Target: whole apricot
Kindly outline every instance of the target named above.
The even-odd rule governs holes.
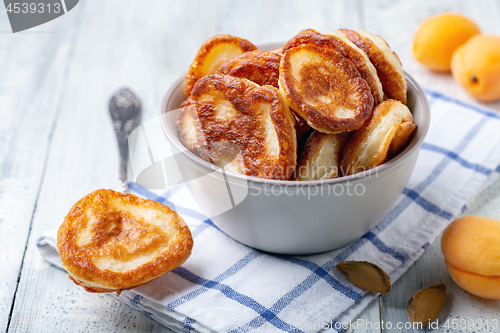
[[[451,277],[461,288],[477,296],[492,299],[500,299],[500,221],[495,219],[475,216],[466,216],[457,219],[448,225],[442,236],[441,243],[441,247],[445,260],[446,266]]]
[[[477,99],[483,101],[492,101],[500,98],[500,36],[488,35],[478,35],[473,37],[457,49],[452,58],[452,74],[456,81],[470,94]]]
[[[470,19],[462,15],[454,13],[442,13],[427,19],[418,27],[413,41],[413,55],[416,60],[428,68],[434,71],[445,72],[449,72],[452,57],[455,50],[473,36],[480,33],[479,27]]]

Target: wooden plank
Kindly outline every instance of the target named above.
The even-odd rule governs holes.
[[[0,330],[6,331],[11,312],[29,232],[40,186],[42,181],[47,152],[50,148],[50,140],[60,104],[60,99],[64,91],[67,77],[66,71],[71,60],[71,52],[76,22],[70,15],[66,15],[44,25],[25,32],[12,34],[6,13],[2,9],[0,16],[0,63],[2,63],[2,74],[0,82],[0,239],[0,253],[2,253],[2,267],[0,274],[2,285],[0,289]]]
[[[248,38],[255,43],[288,39],[304,28],[312,27],[323,30],[341,27],[359,28],[356,4],[348,0],[332,3],[328,1],[312,1],[313,5],[299,1],[263,1],[245,2],[213,1],[127,2],[112,0],[104,2],[87,2],[84,17],[64,98],[53,137],[44,180],[37,204],[15,305],[9,331],[27,331],[33,328],[50,327],[50,331],[98,331],[165,332],[170,331],[142,314],[117,301],[108,295],[88,294],[72,283],[63,272],[48,265],[38,254],[34,242],[41,232],[59,225],[72,204],[84,195],[98,188],[115,188],[118,172],[118,153],[107,110],[108,99],[117,88],[127,85],[142,99],[145,121],[157,115],[162,96],[174,79],[183,74],[203,41],[215,33],[227,33]],[[83,10],[82,2],[72,12]],[[353,13],[346,17],[345,12]]]

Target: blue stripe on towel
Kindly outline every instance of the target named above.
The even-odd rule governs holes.
[[[280,311],[293,301],[305,291],[310,288],[313,284],[320,280],[317,274],[313,273],[297,287],[290,292],[281,297],[273,306],[272,308]],[[323,271],[328,272],[330,271],[340,262],[347,259],[350,255],[357,251],[362,245],[368,241],[365,237],[347,246],[347,248],[342,251],[331,260],[320,266]],[[259,323],[261,324],[257,328],[266,322],[261,321],[259,317],[255,318],[249,323],[231,332],[246,332],[250,324],[254,327]],[[302,264],[304,268],[307,265],[315,265],[314,263],[308,264],[310,262],[303,259],[293,258],[289,259],[303,260]],[[308,287],[307,289],[301,288],[299,287],[307,281]],[[275,256],[278,257],[287,258],[284,256]],[[354,302],[358,301],[362,298],[358,298]]]
[[[173,271],[176,274],[191,282],[211,289],[218,290],[227,297],[257,312],[264,320],[277,328],[287,332],[303,332],[295,329],[289,324],[277,317],[277,315],[250,297],[246,295],[239,293],[229,286],[212,280],[205,279],[197,275],[182,267],[180,267]]]
[[[274,255],[270,255],[281,260],[299,265],[308,269],[320,278],[321,278],[331,286],[337,291],[341,293],[347,297],[352,299],[356,301],[360,299],[362,295],[345,286],[338,281],[324,269],[322,267],[311,261],[294,257],[281,255]]]
[[[476,111],[476,112],[491,118],[498,119],[500,120],[500,115],[498,114],[474,105],[466,103],[461,101],[442,94],[438,92],[427,89],[423,90],[430,96],[438,98],[448,102],[452,102],[453,103],[467,108]]]
[[[197,321],[189,317],[187,317],[183,320],[184,326],[183,328],[182,326],[182,330],[190,332],[193,330],[193,326],[196,322]]]
[[[200,234],[212,224],[210,220],[206,219],[208,220],[205,220],[197,227],[193,230],[191,232],[193,238],[195,238]]]
[[[422,143],[422,149],[424,149],[442,154],[457,162],[464,167],[478,172],[488,176],[494,171],[478,164],[471,163],[463,159],[457,154],[444,148],[428,143]]]
[[[131,301],[132,304],[137,305],[139,304],[144,297],[140,295],[136,295]]]
[[[401,261],[403,264],[409,257],[409,255],[405,253],[392,248],[383,243],[374,233],[370,232],[366,233],[363,237],[369,240],[380,252],[385,253],[390,255],[396,259]]]
[[[416,203],[420,206],[427,211],[432,213],[438,216],[444,217],[445,219],[449,220],[453,218],[453,214],[449,212],[445,211],[436,205],[425,199],[420,196],[416,191],[406,188],[403,191],[403,193],[412,199]]]
[[[313,286],[316,282],[320,281],[320,276],[316,274],[316,270],[310,275],[296,287],[284,295],[277,301],[274,304],[271,308],[275,313],[281,311],[298,297]],[[362,246],[367,241],[365,237],[351,244],[345,250],[341,252],[333,259],[318,267],[319,267],[325,272],[331,271],[335,265],[344,260]],[[247,332],[249,327],[253,327],[253,328],[262,326],[265,322],[260,317],[256,317],[247,324],[231,332]],[[306,260],[290,257],[290,262],[296,261],[295,263],[299,264],[304,267],[311,269],[316,264]],[[286,258],[286,256],[275,256],[276,257],[282,259]],[[355,299],[354,302],[359,301],[361,297]]]
[[[221,282],[230,277],[234,275],[256,258],[264,254],[253,250],[224,272],[216,277],[214,280],[216,282]],[[169,308],[173,309],[198,296],[209,290],[203,286],[185,295],[166,305]],[[175,270],[172,272],[176,273]],[[184,270],[188,271],[187,269]]]

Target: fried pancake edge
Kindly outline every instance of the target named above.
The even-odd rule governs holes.
[[[189,96],[192,89],[197,80],[206,75],[212,74],[220,64],[238,54],[232,54],[228,56],[217,64],[214,63],[210,65],[217,67],[212,72],[208,73],[204,72],[205,67],[212,61],[211,56],[216,56],[216,54],[212,54],[212,51],[218,47],[225,45],[234,47],[239,50],[239,55],[245,52],[257,50],[258,48],[248,40],[230,35],[226,34],[219,34],[210,38],[203,43],[190,66],[188,72],[185,77],[186,84],[185,87],[185,92],[186,96]]]
[[[377,166],[385,162],[390,156],[389,151],[393,140],[396,139],[391,154],[398,153],[405,148],[411,138],[416,126],[413,122],[412,114],[406,106],[399,101],[390,99],[381,103],[374,109],[372,117],[368,120],[364,126],[355,132],[349,140],[346,145],[341,163],[341,169],[344,176],[358,173]],[[376,130],[380,132],[377,136]],[[371,138],[373,142],[369,142]]]
[[[349,39],[366,53],[376,69],[384,90],[385,95],[390,99],[394,99],[406,104],[407,98],[406,99],[407,86],[406,79],[399,58],[396,53],[392,51],[386,41],[381,37],[362,30],[358,30],[340,29],[346,34]]]
[[[339,169],[343,151],[349,137],[349,133],[345,132],[336,134],[328,134],[314,131],[307,139],[298,159],[297,166],[293,176],[291,180],[300,181],[306,181],[330,179],[336,178],[341,174]],[[320,174],[323,168],[324,173]],[[306,174],[302,171],[306,169]]]
[[[212,163],[209,150],[197,112],[196,107],[192,105],[189,99],[182,103],[182,104],[178,114],[176,124],[176,129],[180,140],[183,146],[195,155],[210,163]]]
[[[288,49],[302,45],[314,45],[327,48],[334,49],[339,52],[350,61],[351,61],[359,72],[362,78],[366,80],[373,96],[374,100],[374,105],[376,105],[383,100],[383,92],[382,85],[379,79],[375,68],[365,53],[353,43],[340,31],[332,31],[318,32],[313,29],[305,29],[284,44],[282,51],[286,52]]]
[[[360,128],[363,124],[371,115],[373,107],[373,97],[369,87],[365,80],[360,76],[354,65],[339,52],[334,49],[320,47],[313,45],[304,44],[296,47],[290,48],[286,51],[281,61],[280,68],[280,79],[279,81],[280,89],[284,94],[293,110],[313,128],[324,133],[338,133],[346,131],[352,131]],[[353,89],[358,97],[358,101],[356,105],[354,117],[350,118],[340,118],[332,116],[328,117],[323,114],[317,109],[304,102],[305,96],[301,93],[297,91],[296,84],[297,79],[291,74],[294,72],[292,55],[303,51],[316,53],[327,58],[327,60],[335,64],[336,69],[342,67],[342,74],[345,78],[341,84],[345,85],[345,88]],[[340,91],[344,89],[336,89]]]
[[[122,193],[111,190],[100,189],[87,195],[74,204],[65,218],[58,231],[57,246],[63,267],[67,270],[71,279],[91,292],[106,292],[126,290],[149,282],[178,267],[187,260],[191,253],[193,241],[190,231],[182,218],[170,208],[155,201],[141,198],[134,195]],[[86,214],[89,210],[93,215],[98,213],[91,210],[110,204],[113,200],[117,200],[124,205],[131,205],[128,207],[140,207],[161,215],[168,219],[169,232],[161,235],[170,238],[167,247],[163,249],[153,258],[133,269],[122,272],[113,271],[97,267],[93,261],[103,257],[107,259],[106,253],[102,256],[97,256],[99,249],[95,244],[80,246],[78,244],[83,228],[89,222]],[[92,241],[96,241],[94,237],[102,237],[102,233],[98,235],[92,235]],[[99,211],[98,214],[110,213],[114,214],[115,212],[105,212]],[[149,225],[146,221],[147,227],[157,230]]]
[[[264,51],[256,50],[254,51],[250,51],[229,59],[220,66],[216,73],[234,76],[235,77],[244,78],[256,83],[261,86],[266,85],[270,85],[276,88],[279,88],[278,84],[279,74],[279,67],[281,59],[281,56],[269,51]]]
[[[355,58],[350,57],[352,62],[356,61],[355,64],[361,75],[367,82],[372,92],[374,99],[374,104],[375,106],[382,102],[384,97],[382,84],[378,76],[377,71],[375,67],[370,60],[368,56],[364,51],[351,41],[350,42],[349,38],[339,29],[331,31],[325,31],[321,33],[332,35],[336,37],[342,41],[355,51],[361,57]]]
[[[260,85],[269,85],[279,89],[279,68],[282,56],[282,54],[276,52],[282,49],[276,49],[278,50],[264,51],[257,50],[247,52],[228,60],[221,65],[216,73],[247,79]],[[301,140],[299,139],[311,129],[307,122],[294,113],[296,125],[297,140]]]
[[[297,141],[295,129],[295,120],[287,102],[279,90],[271,86],[261,86],[247,79],[220,74],[214,74],[201,78],[195,85],[190,98],[196,105],[201,123],[209,146],[216,142],[229,142],[238,146],[242,157],[237,161],[239,170],[232,170],[246,175],[272,179],[288,179],[296,166],[296,159]],[[270,125],[267,121],[264,125],[256,118],[260,117],[257,109],[258,103],[269,104],[269,112],[263,121],[271,120],[277,142],[262,142],[261,132],[255,132],[255,126],[261,126]],[[227,123],[217,118],[217,113],[220,107],[235,116]],[[271,149],[269,144],[278,146],[277,159],[268,156],[265,151]],[[212,100],[207,102],[202,99],[209,95]],[[214,103],[213,100],[223,100],[225,102]],[[254,145],[250,148],[248,144]]]

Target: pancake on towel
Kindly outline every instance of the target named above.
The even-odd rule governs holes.
[[[190,231],[181,217],[168,207],[155,201],[143,199],[134,195],[101,189],[93,192],[85,196],[74,205],[66,216],[58,231],[57,246],[63,267],[67,270],[71,280],[90,292],[119,292],[145,284],[178,267],[187,260],[191,253],[193,241]]]

